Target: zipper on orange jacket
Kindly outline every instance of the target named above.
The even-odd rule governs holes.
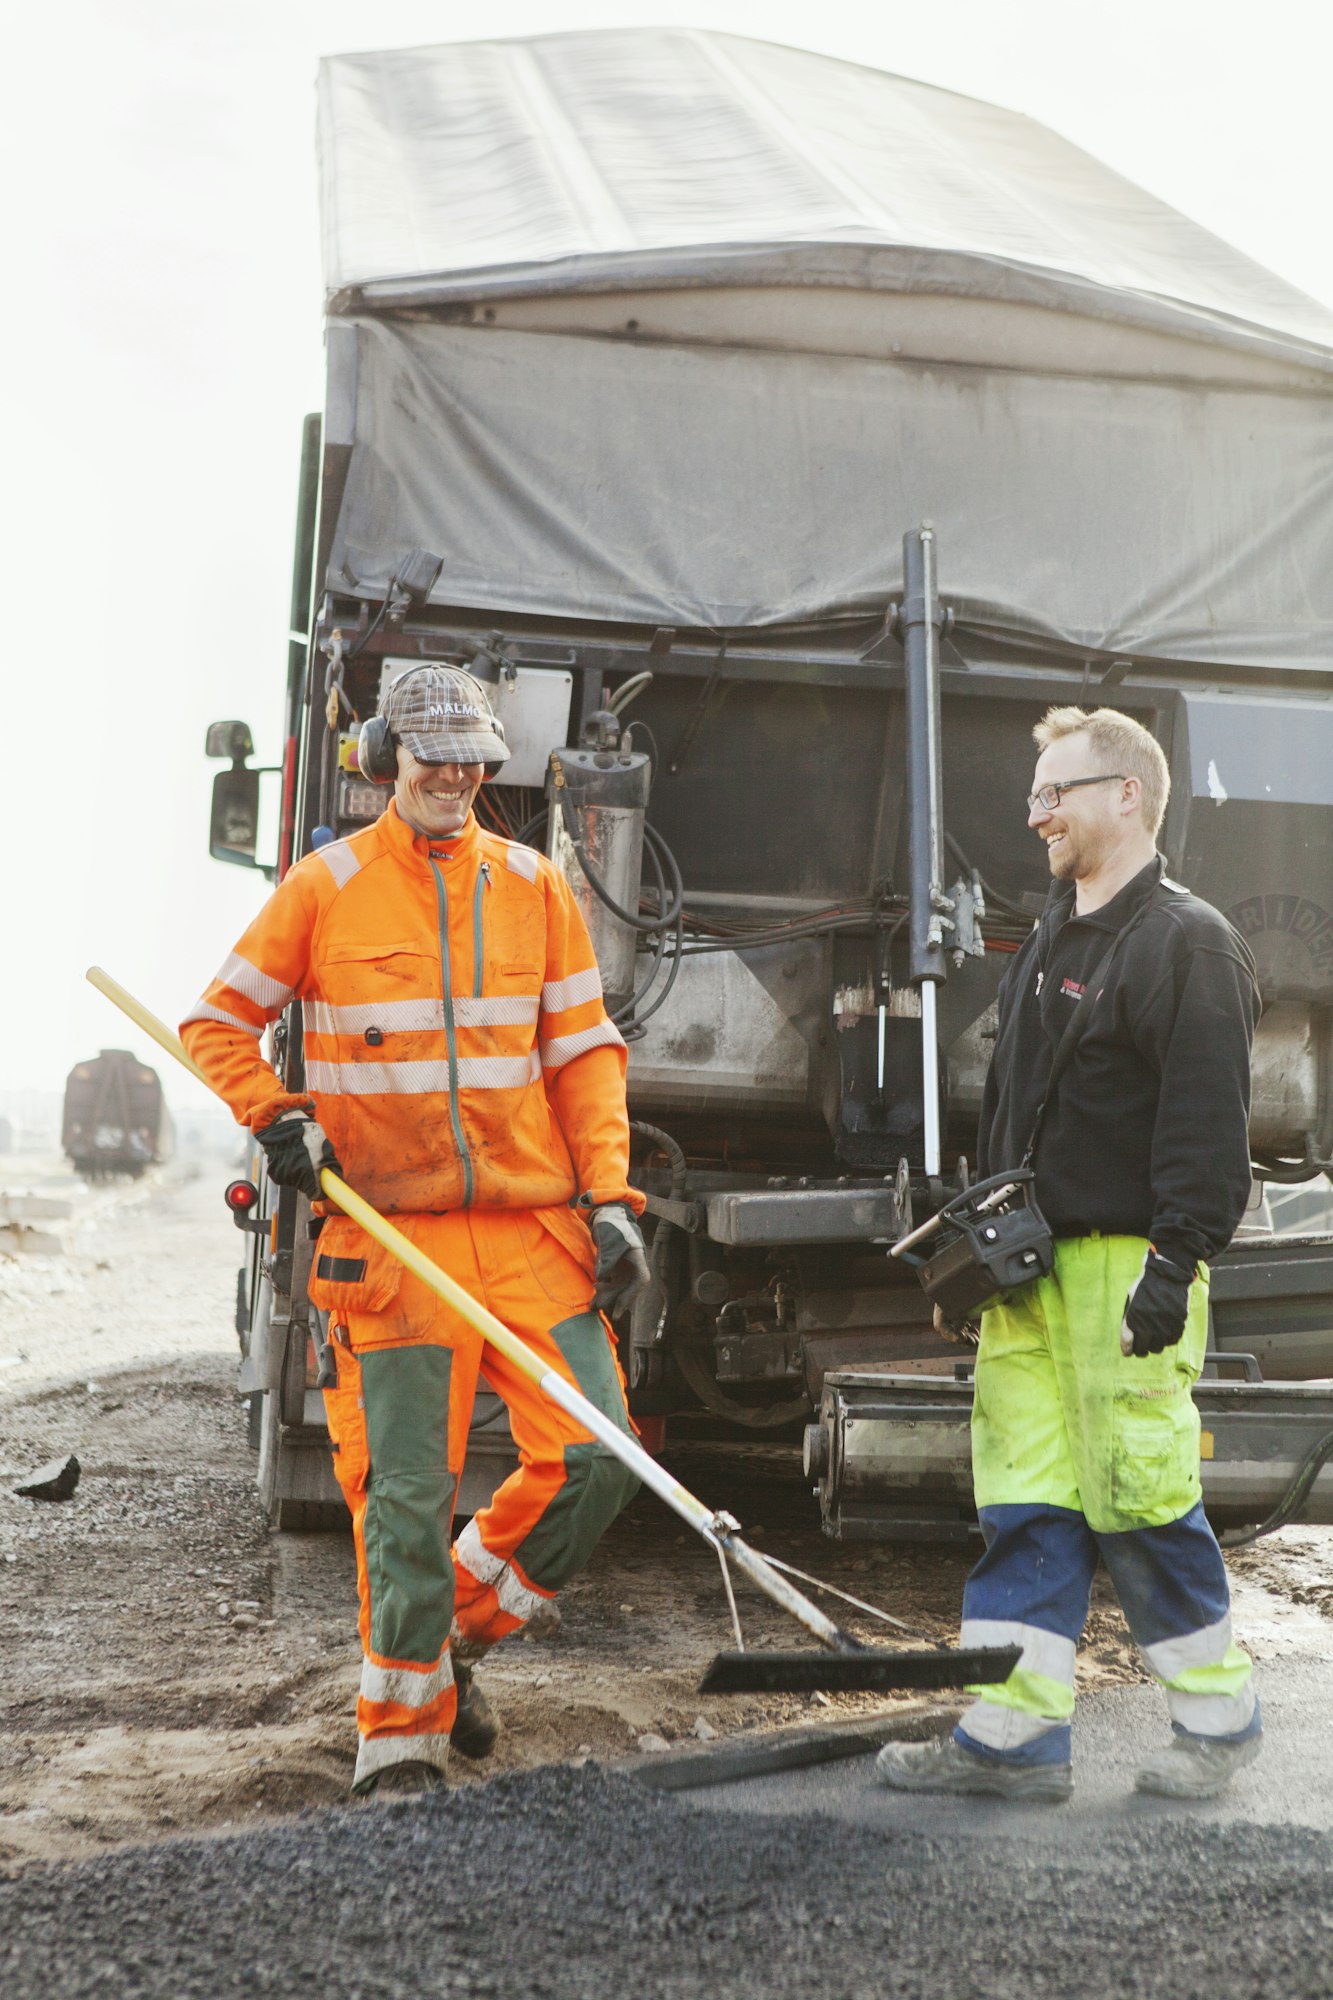
[[[490,865],[489,860],[481,860],[473,901],[474,982],[473,997],[482,997],[484,953],[483,920],[484,891],[491,886]]]
[[[442,992],[448,1057],[450,1118],[464,1177],[463,1207],[470,1206],[473,1192],[473,1168],[463,1134],[459,1102],[457,1044],[451,984],[447,890],[439,865],[431,857],[430,864],[436,882],[438,919],[442,972]]]

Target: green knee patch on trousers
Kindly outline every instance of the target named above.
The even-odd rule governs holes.
[[[453,1608],[454,1576],[449,1544],[455,1483],[448,1468],[448,1417],[452,1353],[440,1346],[409,1346],[371,1351],[362,1356],[362,1380],[370,1467],[363,1530],[370,1599],[370,1646],[375,1653],[390,1660],[434,1665],[448,1637]]]
[[[525,1576],[540,1589],[555,1589],[584,1566],[604,1531],[638,1491],[639,1481],[602,1443],[592,1441],[567,1445],[564,1455],[565,1481],[514,1555]],[[600,1315],[585,1312],[559,1324],[551,1332],[583,1395],[625,1435],[633,1436],[618,1375]]]
[[[600,1443],[573,1443],[564,1452],[565,1481],[514,1554],[522,1573],[539,1589],[555,1590],[583,1567],[604,1532],[633,1497],[641,1482]]]
[[[566,1360],[577,1387],[588,1401],[627,1435],[632,1435],[619,1377],[604,1324],[599,1314],[589,1311],[574,1316],[553,1326],[550,1336]]]

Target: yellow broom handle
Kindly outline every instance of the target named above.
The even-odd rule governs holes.
[[[189,1055],[181,1039],[122,986],[101,968],[94,966],[87,970],[86,979],[108,998],[199,1081],[212,1090],[209,1080]]]
[[[541,1389],[547,1398],[571,1415],[716,1550],[726,1549],[759,1587],[804,1624],[824,1645],[839,1651],[845,1637],[833,1622],[741,1539],[737,1525],[728,1515],[708,1509],[645,1450],[541,1358],[327,1167],[320,1172],[322,1192],[395,1256]],[[86,978],[156,1042],[210,1089],[209,1080],[188,1054],[180,1038],[101,968],[91,967]]]
[[[548,1366],[480,1303],[329,1169],[323,1169],[320,1176],[323,1193],[412,1271],[534,1382],[542,1382]],[[209,1080],[188,1053],[180,1038],[102,968],[90,967],[86,978],[167,1052],[210,1088]]]
[[[696,1530],[711,1536],[714,1515],[678,1482],[632,1437],[625,1434],[459,1284],[327,1167],[320,1175],[322,1191],[481,1334],[484,1339],[602,1442]],[[209,1080],[192,1060],[180,1038],[101,968],[91,967],[86,978],[161,1047],[210,1088]]]
[[[550,1367],[442,1268],[420,1250],[409,1239],[327,1167],[321,1171],[321,1185],[326,1196],[333,1201],[383,1247],[389,1251],[534,1382],[542,1385]]]

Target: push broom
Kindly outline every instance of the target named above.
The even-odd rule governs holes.
[[[322,1192],[428,1286],[556,1404],[594,1436],[718,1555],[738,1650],[716,1654],[700,1684],[700,1692],[817,1691],[849,1692],[947,1688],[1003,1682],[1018,1662],[1019,1648],[934,1648],[919,1651],[869,1646],[837,1625],[788,1580],[793,1574],[896,1626],[902,1622],[754,1550],[742,1539],[739,1523],[727,1512],[710,1510],[674,1478],[634,1437],[627,1435],[331,1170],[321,1170]],[[825,1651],[746,1650],[732,1587],[729,1562],[819,1641]],[[93,967],[86,978],[200,1082],[209,1083],[178,1037],[102,969]]]

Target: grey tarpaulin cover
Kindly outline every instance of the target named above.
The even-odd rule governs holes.
[[[436,602],[571,617],[721,628],[772,626],[876,614],[898,587],[901,533],[925,517],[937,524],[945,595],[971,628],[1138,655],[1243,665],[1327,666],[1333,637],[1333,314],[1040,126],[983,103],[824,57],[698,30],[600,31],[330,59],[321,67],[319,132],[329,313],[356,334],[353,454],[332,554],[332,581],[381,593],[397,557],[416,544],[444,556]]]

